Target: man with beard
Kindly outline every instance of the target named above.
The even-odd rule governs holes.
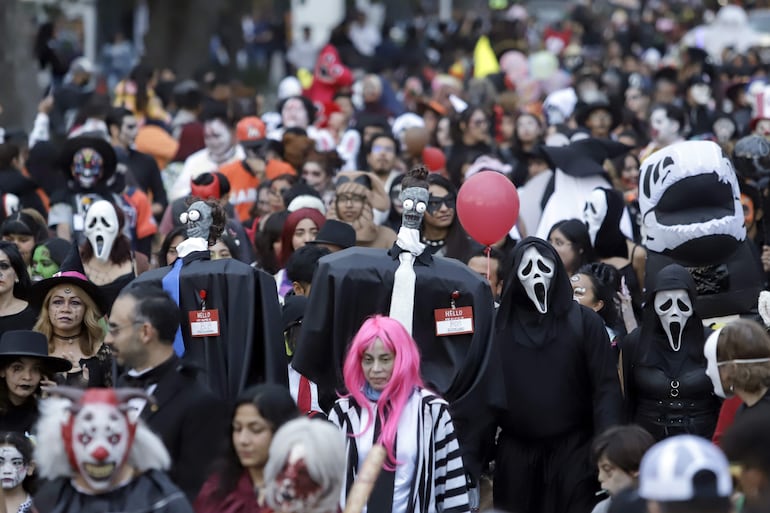
[[[590,512],[596,502],[597,480],[590,459],[590,446],[595,435],[621,421],[622,406],[616,366],[617,358],[609,342],[602,320],[593,311],[574,302],[568,275],[555,249],[543,240],[528,236],[514,250],[499,309],[493,341],[501,356],[500,363],[505,370],[503,391],[507,404],[498,418],[499,433],[495,455],[494,506],[507,511],[535,513]]]

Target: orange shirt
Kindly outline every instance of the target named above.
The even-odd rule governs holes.
[[[248,169],[244,165],[243,161],[235,161],[222,165],[218,170],[226,177],[230,183],[230,190],[229,201],[234,207],[235,212],[241,222],[246,221],[250,219],[250,212],[252,208],[257,201],[257,189],[260,183],[259,179]]]

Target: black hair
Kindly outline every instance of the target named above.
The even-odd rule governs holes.
[[[180,91],[175,91],[173,94],[174,102],[178,108],[193,111],[199,109],[203,102],[203,94],[200,89],[196,87],[197,88],[191,88]]]
[[[319,259],[331,253],[329,249],[323,246],[316,244],[306,244],[306,245],[294,251],[287,261],[286,266],[286,275],[289,280],[293,282],[306,283],[312,283],[312,279],[318,264]]]
[[[560,221],[554,224],[548,232],[548,240],[557,228],[572,245],[575,252],[580,260],[576,268],[579,268],[586,264],[593,262],[595,259],[594,251],[586,225],[581,221],[577,219],[569,219]]]
[[[16,448],[22,456],[23,464],[28,465],[33,462],[34,448],[30,439],[22,433],[13,431],[0,432],[0,446],[5,445],[10,445]],[[34,473],[27,472],[26,476],[22,483],[22,487],[28,494],[32,495],[36,492],[37,486],[36,478]]]
[[[684,110],[677,106],[673,104],[656,104],[650,109],[650,113],[660,109],[664,110],[667,118],[671,119],[679,123],[679,133],[684,132],[687,127],[686,121],[685,114]]]
[[[620,273],[616,268],[608,264],[600,262],[593,262],[579,267],[575,274],[581,274],[587,277],[591,283],[596,299],[603,301],[603,307],[597,312],[604,321],[604,323],[620,335],[625,335],[625,328],[618,309],[616,302],[617,293],[620,287]]]
[[[289,214],[285,209],[283,211],[271,213],[267,218],[263,227],[255,236],[255,248],[258,255],[261,268],[273,275],[280,270],[280,266],[277,257],[273,248],[274,243],[281,239],[284,224]]]
[[[4,170],[11,167],[13,160],[18,158],[20,154],[20,148],[15,144],[7,142],[0,144],[0,171]]]
[[[129,79],[135,83],[136,90],[135,97],[135,110],[139,113],[144,113],[146,112],[149,100],[147,89],[149,83],[154,76],[155,70],[149,65],[145,63],[139,63],[130,71]]]
[[[506,257],[504,252],[494,247],[490,247],[489,258],[499,261],[496,274],[498,281],[503,281],[505,277],[505,270],[504,265]],[[479,257],[487,258],[487,253],[486,248],[479,248],[470,253],[468,257],[465,261],[466,265],[469,263],[471,259]]]
[[[469,237],[460,223],[457,213],[457,209],[455,208],[454,216],[447,233],[445,240],[445,257],[454,258],[461,261],[467,261],[469,253],[473,251],[475,243]],[[457,189],[451,182],[438,173],[430,173],[427,177],[428,184],[440,186],[446,189],[449,196],[456,198],[458,194]]]
[[[300,415],[298,407],[286,387],[275,384],[261,384],[249,388],[242,392],[237,398],[230,417],[232,421],[239,407],[245,405],[253,405],[257,410],[259,414],[268,424],[273,435],[284,424]],[[224,498],[234,490],[244,471],[234,447],[231,427],[227,441],[225,453],[218,464],[219,477],[218,488],[213,495],[218,498]]]
[[[4,252],[8,258],[10,263],[18,278],[18,282],[14,284],[13,291],[13,295],[17,298],[27,300],[27,293],[31,286],[31,280],[25,263],[17,247],[14,243],[6,241],[0,241],[0,251]]]
[[[373,147],[376,140],[380,138],[386,138],[394,143],[395,153],[397,155],[401,153],[400,143],[396,137],[388,130],[374,135],[366,146],[364,150],[364,155],[369,155],[371,152]]]
[[[470,105],[458,115],[454,116],[450,123],[450,133],[452,140],[458,143],[462,143],[463,129],[461,126],[463,123],[466,127],[470,119],[475,112],[480,111],[489,119],[489,113],[480,105]]]
[[[205,105],[203,111],[200,116],[201,122],[211,121],[217,119],[221,120],[229,127],[233,124],[226,105],[220,102],[210,102]]]
[[[110,110],[106,118],[106,123],[109,129],[110,128],[115,125],[119,129],[121,128],[124,118],[130,116],[134,116],[134,113],[127,109],[123,107],[114,107],[110,109]]]
[[[170,231],[165,237],[162,242],[158,252],[157,257],[159,267],[163,267],[170,265],[166,256],[171,246],[172,240],[180,235],[187,239],[187,226],[177,226]]]
[[[157,286],[141,285],[129,286],[120,293],[119,297],[129,296],[134,299],[136,303],[134,311],[135,320],[147,320],[158,332],[159,341],[167,345],[172,345],[178,328],[180,324],[181,312],[176,303],[165,290]]]

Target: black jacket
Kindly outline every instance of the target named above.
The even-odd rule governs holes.
[[[47,217],[47,212],[43,203],[40,197],[37,193],[38,185],[35,181],[23,175],[21,171],[12,167],[0,170],[0,192],[14,194],[19,198],[20,208],[32,208],[39,212],[42,216]]]

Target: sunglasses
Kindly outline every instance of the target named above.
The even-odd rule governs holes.
[[[444,205],[449,209],[455,210],[456,206],[456,197],[452,195],[448,195],[443,197],[431,196],[428,201],[427,208],[428,213],[433,214],[439,210],[440,210],[442,205]]]

